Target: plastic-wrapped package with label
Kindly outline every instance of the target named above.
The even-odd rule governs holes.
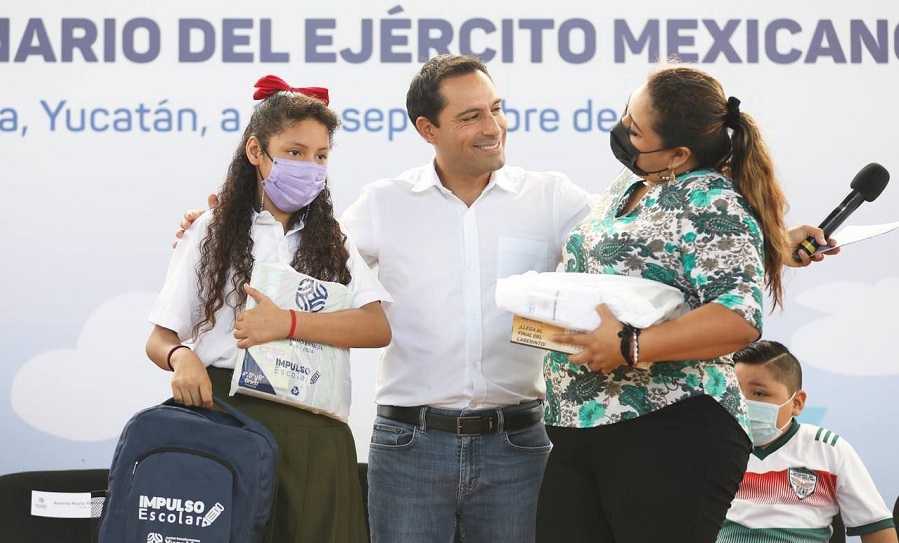
[[[275,401],[332,417],[347,422],[351,399],[351,379],[348,349],[293,339],[284,339],[238,350],[231,386],[230,395],[240,393]],[[282,308],[306,312],[333,312],[352,307],[352,294],[346,286],[337,283],[322,281],[298,272],[289,266],[281,264],[255,264],[249,284]],[[247,298],[247,311],[256,305],[252,298]]]
[[[587,331],[596,329],[600,323],[600,318],[594,307],[604,302],[617,319],[639,328],[645,328],[680,315],[686,311],[683,293],[674,287],[652,280],[636,277],[608,274],[546,272],[540,273],[531,271],[524,274],[511,276],[498,280],[495,297],[497,306],[501,309],[533,320],[551,324],[570,330]]]

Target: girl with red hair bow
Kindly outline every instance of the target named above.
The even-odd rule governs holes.
[[[176,248],[164,285],[148,319],[155,325],[145,348],[150,359],[162,368],[173,372],[172,391],[175,401],[187,406],[212,407],[212,395],[227,396],[238,349],[287,338],[340,347],[382,347],[391,341],[390,329],[380,301],[392,301],[335,219],[327,179],[327,165],[339,119],[328,106],[327,88],[293,88],[273,75],[258,80],[254,98],[263,100],[254,110],[218,194],[219,205],[196,220]],[[235,395],[227,402],[267,426],[277,438],[280,450],[277,486],[265,542],[359,542],[368,541],[354,442],[349,426],[341,420],[252,396]],[[254,263],[282,263],[319,280],[345,284],[353,296],[352,308],[329,313],[308,313],[285,310],[248,285]],[[248,295],[258,303],[252,310],[244,311]]]

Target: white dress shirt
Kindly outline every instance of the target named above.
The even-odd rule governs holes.
[[[383,405],[488,408],[515,404],[545,396],[545,385],[542,375],[543,350],[510,343],[511,315],[497,308],[494,297],[497,278],[532,271],[552,271],[557,267],[568,232],[589,212],[589,196],[565,176],[554,172],[529,172],[509,166],[494,173],[480,196],[469,208],[441,184],[432,163],[405,172],[395,179],[381,180],[364,187],[358,200],[346,210],[340,220],[355,241],[361,254],[372,267],[378,266],[378,278],[396,302],[386,309],[394,338],[381,357],[377,379],[376,402]]]
[[[232,307],[226,304],[215,313],[216,323],[212,329],[200,335],[196,342],[190,343],[193,327],[202,315],[197,284],[197,266],[200,261],[200,244],[205,239],[212,214],[208,210],[190,226],[177,246],[168,268],[165,283],[155,302],[148,319],[152,323],[172,330],[178,334],[180,340],[188,343],[205,365],[233,369],[237,353],[237,341],[233,336],[235,316]],[[267,211],[255,214],[251,232],[254,243],[252,254],[256,263],[280,263],[290,265],[300,242],[303,225],[302,221],[289,231],[285,233],[282,225]],[[348,286],[353,295],[352,307],[358,308],[374,301],[390,302],[392,298],[379,283],[375,274],[362,259],[352,241],[348,237],[346,244],[349,254],[348,267],[353,278]],[[226,284],[230,289],[231,281],[230,276]]]

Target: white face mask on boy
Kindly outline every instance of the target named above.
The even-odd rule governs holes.
[[[795,391],[792,396],[785,402],[779,405],[769,403],[750,400],[746,400],[750,422],[750,426],[752,441],[753,445],[758,447],[766,444],[776,439],[782,434],[783,430],[789,426],[790,421],[780,429],[777,425],[777,420],[780,409],[792,401],[796,395]]]

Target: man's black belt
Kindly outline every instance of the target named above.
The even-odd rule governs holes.
[[[500,430],[498,410],[484,411],[467,415],[453,416],[436,413],[426,407],[406,407],[383,405],[378,405],[377,414],[383,417],[417,426],[421,425],[421,411],[425,409],[425,428],[454,433],[459,437],[472,436],[479,436],[498,433]],[[532,407],[514,411],[509,408],[502,409],[502,431],[517,431],[531,426],[543,420],[543,413],[542,402],[535,401]]]

